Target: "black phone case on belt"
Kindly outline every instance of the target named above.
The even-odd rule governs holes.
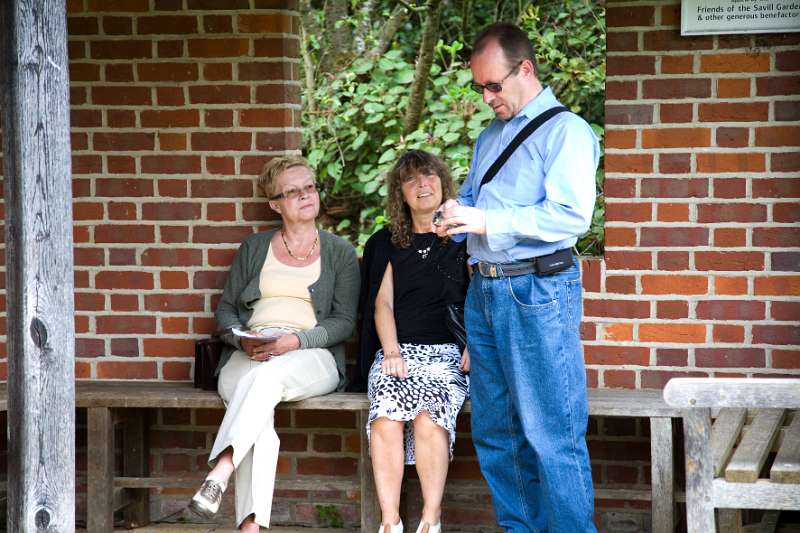
[[[535,266],[536,272],[539,276],[551,275],[569,268],[573,263],[572,248],[565,248],[548,255],[537,258]]]

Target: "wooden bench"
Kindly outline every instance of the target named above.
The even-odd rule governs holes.
[[[147,442],[146,410],[157,408],[188,408],[223,409],[223,403],[216,393],[192,388],[192,384],[120,381],[79,381],[76,385],[76,407],[88,409],[87,530],[96,533],[112,532],[114,512],[122,507],[127,527],[149,523],[149,489],[168,487],[196,487],[197,480],[149,477],[149,450]],[[665,404],[660,390],[623,390],[589,389],[589,412],[591,416],[616,417],[642,417],[650,419],[652,484],[650,491],[630,489],[603,488],[595,490],[597,499],[652,501],[653,532],[664,533],[674,531],[673,419],[681,416],[681,411]],[[373,531],[378,529],[380,518],[364,426],[367,420],[368,402],[365,394],[333,393],[325,396],[279,405],[278,409],[348,411],[357,413],[362,442],[358,468],[360,478],[349,486],[338,479],[328,487],[337,490],[350,489],[359,490],[361,495],[361,531]],[[114,423],[122,424],[123,476],[114,476]],[[279,488],[303,490],[326,488],[318,478],[312,481],[278,479]],[[6,387],[0,387],[0,410],[6,410]],[[467,401],[463,410],[469,413],[470,405]]]
[[[800,379],[679,378],[670,380],[663,392],[669,406],[685,409],[684,422],[686,457],[686,496],[688,532],[711,533],[717,530],[714,508],[720,508],[718,531],[735,533],[742,532],[741,509],[800,509],[800,412],[786,409],[800,409]],[[768,513],[762,523],[772,522],[773,532],[777,513]],[[772,451],[777,452],[771,465],[766,464]]]

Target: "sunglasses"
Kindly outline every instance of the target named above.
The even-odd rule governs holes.
[[[502,90],[502,85],[504,81],[517,72],[523,61],[520,61],[513,67],[509,73],[498,82],[490,82],[484,85],[473,83],[470,85],[471,89],[477,93],[482,95],[485,89],[492,93],[500,93]]]
[[[305,185],[300,188],[293,186],[286,189],[281,193],[274,195],[269,198],[271,200],[279,200],[284,199],[293,200],[301,196],[307,196],[318,192],[317,184],[314,181]]]

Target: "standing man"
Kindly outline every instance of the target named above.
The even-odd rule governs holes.
[[[570,249],[590,225],[595,199],[595,175],[599,159],[599,144],[587,122],[570,112],[560,112],[545,122],[520,144],[490,182],[480,185],[489,168],[524,126],[543,112],[560,105],[549,88],[538,81],[533,47],[525,32],[511,23],[497,23],[486,28],[477,38],[471,56],[472,85],[498,117],[481,133],[475,146],[471,169],[461,189],[458,204],[451,200],[444,205],[444,220],[434,229],[440,234],[467,234],[473,274],[464,308],[471,358],[472,435],[482,471],[491,489],[498,523],[509,532],[579,533],[596,531],[593,521],[593,490],[590,464],[585,438],[588,416],[585,372],[579,330],[582,313],[580,268]]]

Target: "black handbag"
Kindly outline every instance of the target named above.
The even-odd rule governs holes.
[[[224,343],[219,337],[213,337],[206,339],[199,339],[195,341],[194,388],[216,391],[217,387],[218,376],[216,370],[220,360]]]
[[[460,352],[463,352],[467,344],[464,316],[464,307],[460,304],[451,303],[446,306],[446,326],[456,339]]]

